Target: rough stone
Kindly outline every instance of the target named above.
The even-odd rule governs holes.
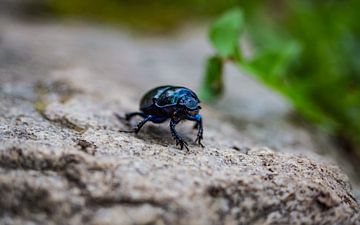
[[[352,193],[348,177],[335,165],[326,160],[316,160],[300,154],[275,152],[224,120],[220,113],[211,108],[205,106],[203,110],[205,121],[205,149],[190,143],[190,151],[181,150],[175,147],[167,124],[158,125],[149,124],[137,135],[121,132],[136,122],[125,124],[117,120],[112,113],[122,113],[137,109],[141,88],[108,75],[96,80],[99,75],[82,64],[69,68],[56,68],[50,63],[40,62],[42,58],[36,55],[24,61],[30,65],[22,70],[17,63],[21,54],[14,46],[22,46],[13,39],[9,40],[5,37],[8,54],[2,56],[8,63],[1,63],[0,108],[0,224],[195,224],[360,224],[360,207]],[[190,142],[197,135],[188,121],[179,127],[180,132]]]

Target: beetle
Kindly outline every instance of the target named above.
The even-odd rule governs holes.
[[[125,117],[115,114],[118,119],[128,121],[135,116],[139,116],[143,118],[131,132],[138,133],[145,124],[149,121],[156,123],[160,123],[164,122],[168,119],[170,119],[170,129],[172,136],[176,141],[176,145],[180,145],[181,150],[184,146],[188,151],[188,144],[177,132],[175,128],[178,123],[182,120],[186,120],[195,121],[194,129],[197,129],[197,137],[195,141],[202,147],[204,147],[201,142],[203,138],[203,127],[202,118],[199,112],[201,108],[199,104],[200,101],[196,94],[191,90],[185,87],[167,85],[157,87],[150,90],[143,96],[140,102],[140,112],[125,113]]]

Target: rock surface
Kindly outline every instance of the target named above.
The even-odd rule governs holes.
[[[81,34],[81,42],[74,42],[68,35],[72,28],[66,28],[67,32],[59,32],[60,27],[25,26],[15,27],[7,25],[2,27],[5,32],[0,43],[0,142],[0,224],[314,224],[360,224],[360,208],[352,193],[348,178],[339,168],[313,153],[315,160],[300,154],[275,152],[266,147],[252,136],[235,128],[233,124],[226,122],[221,114],[205,106],[203,112],[205,120],[205,149],[190,144],[190,151],[181,150],[175,147],[167,125],[146,125],[138,135],[118,131],[128,129],[129,125],[116,120],[114,112],[122,113],[135,110],[144,87],[153,85],[155,81],[136,75],[136,70],[128,69],[141,65],[143,73],[153,62],[143,62],[139,65],[133,65],[132,58],[142,58],[139,52],[127,51],[116,58],[110,50],[133,49],[129,46],[109,45],[114,42],[101,35],[102,42],[94,41],[93,37],[101,34],[87,30],[73,30],[72,37]],[[190,143],[197,133],[191,129],[191,123],[185,123],[178,127],[180,132]],[[105,74],[96,64],[103,57],[102,62],[109,60]],[[164,82],[180,80],[179,76],[170,73]],[[152,50],[149,54],[158,54],[155,50],[144,44],[143,48]],[[161,64],[165,67],[176,59],[172,59]],[[159,71],[170,71],[165,68],[158,68]],[[158,70],[151,67],[150,74]],[[307,149],[301,143],[299,149]],[[136,44],[143,45],[142,39]]]

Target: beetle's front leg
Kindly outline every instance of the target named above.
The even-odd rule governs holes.
[[[170,121],[170,127],[171,133],[174,138],[176,141],[176,145],[180,145],[180,147],[182,150],[185,145],[185,147],[189,152],[189,148],[186,146],[188,145],[183,139],[179,134],[178,136],[177,130],[176,132],[175,126],[179,123],[181,119],[177,118],[172,118]]]
[[[201,147],[205,147],[204,146],[201,142],[201,141],[203,138],[203,129],[202,118],[200,114],[197,114],[193,116],[188,116],[185,118],[192,121],[196,121],[196,125],[195,125],[198,130],[197,137],[195,141],[195,142],[199,142],[198,143]]]

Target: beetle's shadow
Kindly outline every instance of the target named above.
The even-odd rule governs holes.
[[[152,144],[158,144],[164,146],[174,145],[177,143],[172,136],[170,130],[169,124],[169,120],[166,121],[160,124],[155,124],[150,122],[144,125],[141,129],[137,134],[131,132],[141,120],[136,120],[128,121],[124,118],[120,116],[117,116],[118,118],[125,128],[120,130],[120,132],[127,132],[132,133],[135,137]],[[190,137],[191,132],[191,128],[185,130],[184,121],[181,121],[179,125],[176,128],[178,133],[190,146],[193,141]]]
[[[150,124],[146,124],[136,136],[137,137],[145,141],[145,142],[149,142],[153,144],[155,143],[164,146],[175,145],[175,141],[171,134],[170,129],[168,123],[164,122],[166,123],[164,123],[160,125]],[[177,128],[178,134],[182,136],[189,144],[192,143],[192,139],[188,136],[187,132],[184,132],[182,126],[178,126]]]

